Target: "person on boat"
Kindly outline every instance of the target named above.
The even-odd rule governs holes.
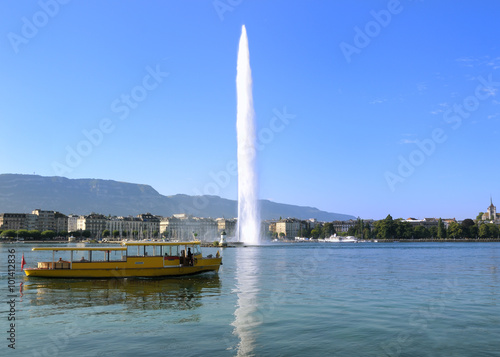
[[[80,260],[80,262],[87,262],[87,261],[84,257],[83,255]]]
[[[188,264],[192,266],[193,264],[193,255],[189,247],[188,250],[187,254],[188,260]]]
[[[63,261],[61,257],[60,257],[58,261],[60,263],[64,262]]]

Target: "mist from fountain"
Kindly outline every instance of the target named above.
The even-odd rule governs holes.
[[[238,171],[238,215],[237,240],[246,244],[255,245],[259,244],[260,240],[260,210],[258,204],[258,188],[256,166],[256,139],[255,116],[253,104],[252,87],[252,81],[249,56],[248,40],[245,26],[243,24],[239,45],[237,65],[237,75],[236,79],[237,91],[237,149]]]

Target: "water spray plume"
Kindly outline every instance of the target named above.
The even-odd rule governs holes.
[[[238,169],[238,220],[237,237],[238,241],[248,244],[258,244],[260,232],[260,214],[258,204],[258,189],[256,167],[256,139],[255,116],[253,105],[252,86],[252,81],[249,55],[248,40],[245,26],[243,24],[239,45],[237,65],[237,75],[236,79],[237,91],[237,139],[238,145],[237,149]]]

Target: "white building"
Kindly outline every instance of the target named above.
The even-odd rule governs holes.
[[[495,221],[500,220],[500,214],[498,214],[496,210],[496,206],[493,205],[491,197],[490,198],[490,205],[487,209],[487,210],[482,216],[482,220],[486,221],[490,221],[494,222]]]
[[[335,230],[335,232],[339,233],[342,232],[346,232],[350,229],[348,228],[354,227],[358,224],[357,220],[350,219],[352,220],[344,221],[333,221],[332,223]]]
[[[439,219],[433,218],[416,219],[414,218],[407,218],[405,221],[411,224],[413,227],[418,226],[424,226],[425,228],[429,228],[433,226],[435,226],[437,227],[439,223]]]
[[[299,236],[302,229],[306,229],[307,225],[305,221],[293,218],[286,218],[288,219],[283,219],[277,222],[276,223],[276,232],[279,236],[283,235],[289,238],[293,238]]]
[[[186,214],[175,214],[174,216],[163,218],[160,223],[160,233],[170,239],[187,240],[192,240],[196,237],[197,240],[208,241],[212,241],[218,238],[218,223],[214,219],[194,217]]]
[[[79,216],[77,220],[77,230],[86,231],[84,230],[90,231],[91,237],[96,238],[101,238],[102,234],[106,227],[107,218],[100,214],[92,213],[89,215],[83,216]]]
[[[122,238],[139,239],[149,239],[157,237],[160,229],[160,222],[159,218],[148,213],[146,214],[141,214],[136,217],[129,216],[127,217],[119,216],[121,217],[113,217],[109,218],[106,224],[106,230],[107,228],[112,236],[115,231],[119,232],[118,238],[124,239]]]
[[[37,228],[35,228],[41,232],[48,230],[56,231],[55,215],[54,211],[43,210],[39,209],[36,209],[32,211],[32,215],[36,215]]]
[[[227,237],[234,237],[236,234],[237,220],[236,218],[230,219],[221,218],[217,218],[216,220],[218,227],[218,233],[226,232]]]
[[[78,226],[77,223],[79,216],[77,215],[73,215],[73,214],[68,216],[68,220],[67,231],[69,232],[73,232],[78,230]]]

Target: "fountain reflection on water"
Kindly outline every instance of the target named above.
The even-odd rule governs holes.
[[[234,334],[240,339],[237,348],[237,356],[250,356],[255,348],[256,342],[255,340],[258,327],[262,322],[261,315],[258,311],[258,302],[257,298],[259,291],[259,283],[258,278],[259,274],[258,253],[259,247],[250,247],[244,250],[238,249],[236,253],[238,263],[236,271],[236,279],[237,307],[234,313],[235,318],[232,324],[234,327]]]

